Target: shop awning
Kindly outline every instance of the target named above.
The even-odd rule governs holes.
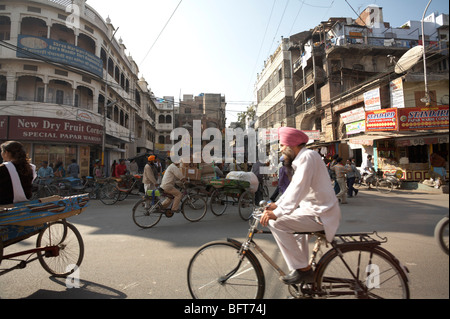
[[[414,132],[368,132],[364,135],[359,136],[351,137],[345,140],[350,144],[353,144],[371,146],[373,145],[373,141],[377,140],[388,139],[396,139],[397,145],[400,146],[419,145],[430,144],[449,143],[449,139],[448,132],[429,132],[418,131]]]
[[[376,140],[387,139],[391,138],[390,136],[386,135],[370,135],[367,134],[359,136],[351,137],[345,140],[350,144],[354,144],[368,146],[373,146],[373,141]]]

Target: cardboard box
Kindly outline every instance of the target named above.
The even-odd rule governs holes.
[[[200,167],[202,176],[207,175],[215,174],[214,173],[214,166],[213,164],[209,164],[203,163],[204,164],[200,164]]]
[[[195,168],[194,168],[185,167],[181,168],[183,175],[186,179],[193,180],[197,181],[201,179],[201,173],[199,169]]]

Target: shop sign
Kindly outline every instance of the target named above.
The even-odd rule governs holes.
[[[361,107],[341,114],[341,118],[344,124],[347,124],[356,122],[361,120],[365,120],[365,111],[363,107]]]
[[[6,116],[0,116],[0,140],[6,140],[8,139],[7,135],[8,129],[8,117]]]
[[[365,132],[365,120],[361,120],[353,123],[350,123],[346,125],[346,131],[347,135],[357,134],[358,133]]]
[[[395,80],[390,82],[390,90],[391,106],[394,108],[405,108],[404,100],[403,85],[403,79],[400,77]]]
[[[320,131],[318,130],[314,130],[310,131],[301,131],[304,133],[308,136],[310,141],[320,140]],[[277,138],[278,140],[278,135]]]
[[[366,112],[366,131],[395,131],[398,129],[397,120],[397,111],[401,109],[385,109],[374,111]]]
[[[374,89],[364,93],[364,99],[365,107],[366,111],[370,111],[377,110],[381,109],[381,105],[380,90],[381,89],[378,88]]]
[[[397,139],[396,143],[398,147],[403,147],[421,145],[442,144],[449,143],[449,137],[447,136],[421,136],[417,137],[414,137],[402,139]]]
[[[449,129],[449,106],[439,106],[435,107],[430,107],[408,108],[398,110],[399,124],[399,131],[412,130],[422,130]]]
[[[89,123],[66,120],[47,118],[11,116],[9,122],[9,139],[23,141],[38,141],[76,143],[93,144],[102,145],[103,131],[102,126]]]

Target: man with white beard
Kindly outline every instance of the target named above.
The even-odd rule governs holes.
[[[307,135],[296,129],[288,127],[281,127],[279,131],[280,148],[285,158],[285,165],[292,165],[295,171],[294,175],[290,184],[283,195],[276,202],[269,205],[265,210],[261,218],[261,225],[269,227],[291,272],[282,279],[285,284],[297,284],[303,282],[313,282],[314,274],[309,263],[309,255],[308,238],[304,235],[294,235],[293,232],[306,232],[325,231],[327,241],[332,241],[340,223],[341,213],[337,198],[331,185],[328,171],[322,159],[318,153],[305,147],[309,139]]]

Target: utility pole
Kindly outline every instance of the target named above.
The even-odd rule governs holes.
[[[432,0],[430,0],[427,5],[425,11],[424,11],[421,23],[422,33],[423,56],[424,72],[425,92],[426,106],[430,106],[430,97],[428,89],[427,75],[427,71],[426,66],[427,66],[426,61],[426,51],[425,40],[424,25],[424,21],[426,13],[430,4],[431,4]]]

